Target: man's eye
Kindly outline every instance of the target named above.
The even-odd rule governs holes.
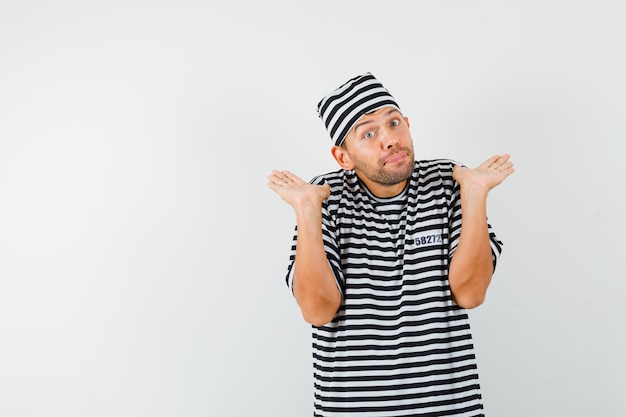
[[[396,126],[400,125],[400,121],[398,119],[394,119],[391,123],[391,125],[395,127]]]
[[[374,132],[373,131],[369,131],[364,134],[364,138],[369,139],[373,137],[374,136]]]

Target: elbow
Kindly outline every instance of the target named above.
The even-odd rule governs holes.
[[[341,303],[341,294],[335,286],[331,292],[322,294],[312,294],[301,291],[295,293],[297,302],[300,308],[303,319],[308,323],[316,327],[320,327],[329,323],[334,319],[336,314],[340,307]]]
[[[311,305],[301,305],[301,311],[303,319],[308,323],[316,327],[320,327],[329,323],[334,319],[339,307],[339,303],[329,302]]]
[[[455,297],[455,301],[457,305],[463,308],[468,309],[473,309],[478,307],[484,303],[485,299],[485,294],[475,294],[462,297]]]
[[[313,326],[317,327],[321,327],[331,322],[334,317],[334,316],[330,317],[326,317],[319,315],[314,315],[304,314],[303,312],[303,317],[305,321]]]
[[[474,309],[478,307],[483,304],[484,300],[473,300],[471,301],[462,303],[458,303],[459,305],[460,306],[466,309]]]
[[[450,277],[450,289],[455,303],[459,306],[466,309],[473,309],[482,305],[485,301],[492,274],[490,270],[479,274],[475,273],[471,274],[458,275],[458,271],[454,276],[451,270]]]

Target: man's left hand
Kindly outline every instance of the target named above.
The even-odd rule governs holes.
[[[474,186],[479,187],[487,192],[501,183],[507,177],[514,172],[513,163],[509,160],[510,156],[508,153],[503,155],[495,155],[484,162],[477,167],[473,169],[456,165],[453,171],[453,178],[460,184],[461,188],[469,186]]]

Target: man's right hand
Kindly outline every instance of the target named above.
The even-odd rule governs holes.
[[[317,207],[321,207],[322,201],[328,197],[330,193],[330,188],[328,184],[318,185],[313,185],[303,180],[299,177],[286,170],[280,171],[274,169],[268,177],[268,186],[278,194],[282,199],[288,203],[297,211],[311,204]]]

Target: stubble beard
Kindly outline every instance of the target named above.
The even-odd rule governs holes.
[[[368,165],[364,167],[363,172],[371,181],[384,185],[395,185],[408,179],[412,174],[414,170],[414,157],[413,150],[409,148],[402,148],[398,151],[407,153],[407,158],[404,165],[392,171],[387,169],[383,163],[379,166],[375,167],[372,165]]]

